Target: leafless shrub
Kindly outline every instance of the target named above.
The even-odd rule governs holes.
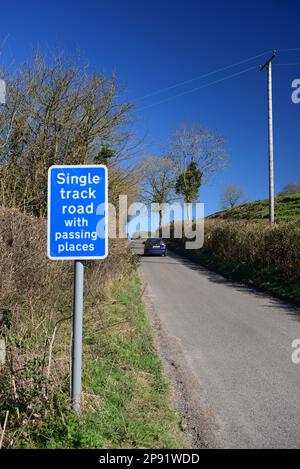
[[[59,419],[63,410],[69,408],[69,403],[65,396],[69,394],[71,336],[71,318],[72,264],[68,262],[53,262],[46,258],[46,221],[9,209],[0,208],[0,334],[6,339],[7,357],[5,366],[0,369],[0,423],[4,421],[9,410],[5,433],[3,435],[3,447],[10,447],[21,441],[29,441],[32,429],[51,416]],[[87,303],[104,304],[109,300],[109,286],[112,281],[127,274],[132,267],[132,259],[129,253],[126,240],[111,240],[110,245],[110,253],[107,259],[101,262],[86,262],[85,295]]]
[[[111,162],[122,157],[129,135],[123,126],[129,122],[129,111],[132,106],[127,103],[120,103],[119,86],[115,77],[107,77],[101,74],[89,74],[86,67],[72,63],[66,63],[65,58],[58,56],[49,62],[41,54],[37,53],[32,64],[25,65],[17,75],[6,74],[7,90],[7,104],[0,112],[0,204],[9,207],[17,207],[23,211],[39,216],[45,216],[47,203],[47,169],[53,164],[79,164]]]

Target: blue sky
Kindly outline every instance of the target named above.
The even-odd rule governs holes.
[[[140,100],[144,96],[173,85],[274,49],[282,50],[274,64],[274,97],[275,187],[277,193],[289,181],[300,180],[299,136],[300,104],[296,105],[291,102],[291,82],[300,76],[300,65],[282,66],[277,64],[300,62],[300,41],[299,29],[300,3],[296,0],[232,1],[216,0],[212,2],[185,0],[145,1],[135,0],[37,1],[23,2],[12,0],[1,5],[1,28],[0,39],[3,43],[0,62],[13,67],[31,56],[34,48],[38,47],[47,52],[59,49],[73,56],[79,48],[91,68],[109,74],[115,72],[119,80],[126,88],[126,97],[137,104],[135,130],[138,138],[144,140],[139,153],[158,153],[174,128],[182,122],[193,123],[199,122],[209,128],[217,128],[225,136],[230,157],[230,168],[216,176],[210,184],[201,190],[201,201],[205,203],[207,215],[219,209],[220,192],[225,184],[232,183],[242,186],[251,200],[268,197],[267,113],[267,85],[265,73],[259,73],[258,68],[230,79],[193,92],[188,91],[260,64],[269,54],[228,70]],[[299,50],[283,51],[295,48]]]

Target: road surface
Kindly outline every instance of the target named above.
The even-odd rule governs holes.
[[[300,339],[300,311],[266,295],[233,283],[193,263],[174,254],[170,253],[168,257],[141,257],[141,270],[155,313],[159,318],[163,331],[177,341],[185,358],[187,366],[200,386],[203,399],[218,423],[218,445],[227,448],[300,448],[300,366],[293,363],[291,357],[293,350],[291,344],[296,339]],[[133,242],[136,253],[142,254],[142,242]]]

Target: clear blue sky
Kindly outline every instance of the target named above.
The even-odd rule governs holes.
[[[276,63],[300,62],[300,37],[299,30],[300,4],[298,0],[228,1],[220,0],[210,1],[142,0],[29,1],[23,2],[12,0],[1,4],[1,27],[0,40],[4,41],[0,62],[13,66],[27,59],[37,46],[46,52],[61,48],[71,55],[78,49],[84,52],[84,57],[91,67],[108,74],[116,72],[119,81],[127,87],[127,98],[133,101],[145,95],[243,60],[269,50],[299,48],[299,51],[281,51]],[[211,184],[201,191],[201,201],[206,203],[206,214],[219,209],[220,191],[225,184],[234,183],[243,187],[251,200],[268,197],[267,100],[266,75],[256,69],[226,81],[177,97],[181,93],[241,71],[262,62],[264,57],[246,63],[237,67],[138,101],[135,113],[137,118],[136,130],[138,138],[145,138],[140,152],[159,152],[175,126],[183,122],[193,123],[198,122],[209,128],[217,128],[226,138],[231,164],[229,169],[215,177]],[[274,67],[275,170],[276,192],[288,181],[300,180],[299,138],[300,104],[296,105],[291,102],[291,81],[300,77],[300,65]]]

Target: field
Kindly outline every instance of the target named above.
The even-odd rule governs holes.
[[[268,200],[259,200],[254,202],[249,202],[241,205],[234,208],[221,211],[209,216],[208,219],[238,220],[259,221],[268,221],[269,209]],[[287,195],[278,196],[275,200],[275,222],[300,221],[300,194],[285,194]]]

